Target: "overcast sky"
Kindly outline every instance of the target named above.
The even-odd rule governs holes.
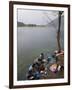
[[[44,25],[50,22],[52,21],[50,20],[53,20],[58,17],[58,11],[53,11],[49,10],[51,11],[47,11],[43,10],[45,11],[41,10],[27,10],[23,9],[18,9],[17,12],[18,17],[17,15],[18,19],[16,19],[20,22],[22,22],[26,24],[35,24]]]

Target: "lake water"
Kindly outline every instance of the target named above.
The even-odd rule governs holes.
[[[56,36],[57,32],[56,34],[57,30],[53,27],[51,26],[48,26],[44,27],[18,27],[17,34],[17,59],[18,57],[17,62],[17,79],[20,80],[26,80],[26,75],[29,65],[33,63],[34,59],[38,57],[40,54],[40,53],[45,52],[43,53],[47,52],[51,52],[57,49],[57,43]],[[64,42],[63,44],[64,40],[64,31],[62,29],[64,28],[61,28],[61,46],[63,50],[64,46]]]

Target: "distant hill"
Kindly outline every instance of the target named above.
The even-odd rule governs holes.
[[[45,26],[46,25],[42,25],[32,24],[26,24],[22,22],[17,22],[17,26],[20,27],[24,26],[31,27],[41,26]]]
[[[19,27],[24,26],[24,23],[20,22],[17,22],[17,26]]]

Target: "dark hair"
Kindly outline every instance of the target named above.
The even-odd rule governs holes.
[[[45,54],[41,53],[41,59],[44,59],[44,55]]]
[[[44,55],[42,52],[41,55]]]
[[[38,61],[42,61],[42,59],[40,58],[38,58]]]
[[[53,54],[52,57],[55,58],[55,54]]]
[[[31,67],[35,67],[35,63],[31,65],[33,66]]]

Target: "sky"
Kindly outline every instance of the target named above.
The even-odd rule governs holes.
[[[17,20],[18,22],[22,22],[26,24],[34,24],[41,25],[45,25],[49,23],[53,20],[58,17],[58,11],[53,11],[49,10],[51,11],[47,10],[49,11],[41,10],[32,10],[22,9],[18,9],[17,12],[17,18],[18,16]]]

